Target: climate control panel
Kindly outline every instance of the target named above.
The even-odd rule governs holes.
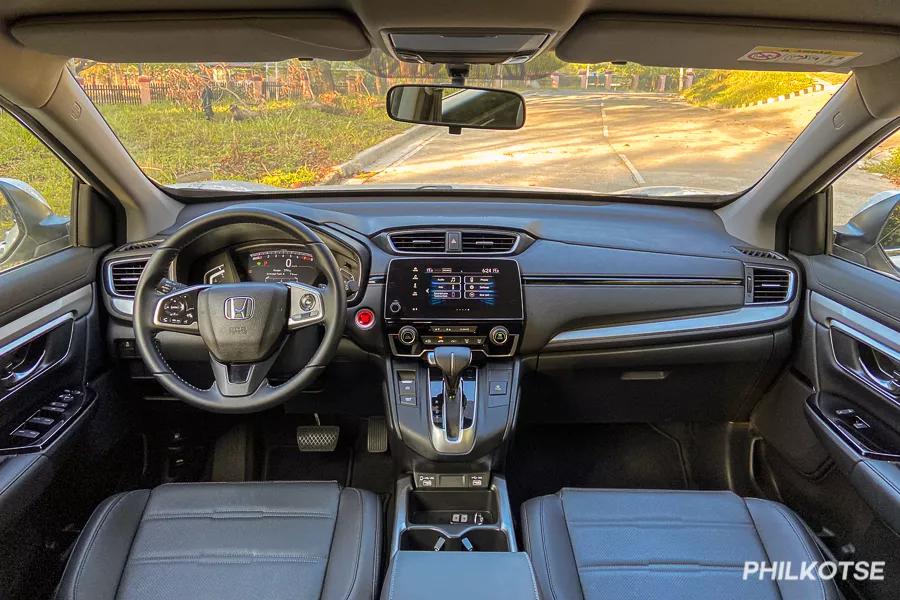
[[[386,323],[391,350],[395,356],[410,357],[418,357],[440,346],[462,346],[470,348],[474,352],[480,352],[489,357],[505,357],[512,356],[518,347],[523,325],[521,321],[512,321],[499,324],[495,322],[477,323],[457,323],[449,324],[437,322],[410,323],[401,325],[394,323]]]

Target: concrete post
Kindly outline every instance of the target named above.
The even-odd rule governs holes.
[[[667,77],[664,73],[659,76],[659,87],[658,91],[660,92],[664,92],[665,90],[666,81]]]
[[[351,75],[347,75],[345,79],[346,83],[346,91],[347,95],[357,94],[356,85],[356,81],[355,77]]]
[[[613,73],[610,69],[605,72],[605,79],[604,86],[606,90],[611,90],[612,88],[612,77]]]
[[[685,79],[684,88],[689,89],[693,84],[694,77],[694,73],[692,69],[688,69],[685,75]]]
[[[140,99],[140,105],[149,105],[151,102],[150,77],[146,76],[138,76],[138,83]]]
[[[640,82],[640,75],[638,74],[633,74],[632,76],[632,80],[631,87],[632,91],[638,91]]]
[[[551,74],[551,87],[554,88],[559,88],[560,77],[559,73],[555,72]]]
[[[580,87],[583,89],[587,89],[587,72],[585,71],[579,71],[580,83]]]
[[[252,83],[255,95],[258,97],[262,97],[263,93],[262,87],[262,75],[254,74],[251,79],[252,79]]]

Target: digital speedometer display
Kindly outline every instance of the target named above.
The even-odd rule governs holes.
[[[313,283],[319,273],[312,254],[301,250],[285,249],[272,249],[270,250],[252,251],[240,256],[246,275],[246,280],[254,282],[294,282],[308,284]]]

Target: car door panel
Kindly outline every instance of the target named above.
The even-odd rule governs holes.
[[[808,423],[839,469],[864,501],[892,529],[900,532],[900,317],[900,281],[831,256],[821,255],[802,259],[808,275],[807,315],[814,328],[815,393],[806,400],[805,413]]]

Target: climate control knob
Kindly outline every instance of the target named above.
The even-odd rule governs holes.
[[[509,333],[508,329],[502,326],[497,326],[490,330],[489,337],[490,341],[495,345],[499,346],[504,345],[508,342],[509,337]]]
[[[408,325],[401,328],[398,333],[398,338],[400,342],[406,345],[411,345],[417,340],[418,336],[417,330],[413,327]]]

